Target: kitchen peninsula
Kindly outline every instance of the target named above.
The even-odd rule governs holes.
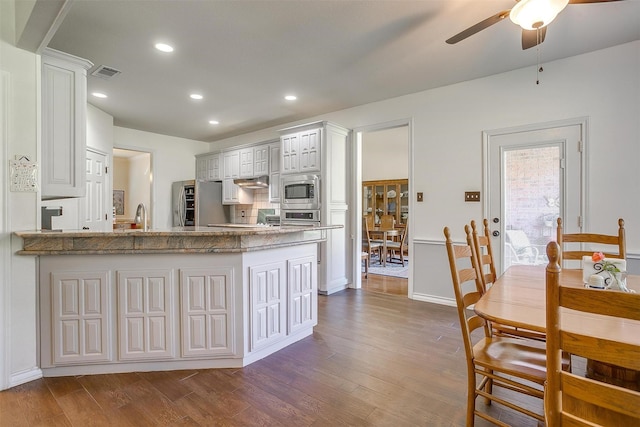
[[[129,230],[109,232],[79,231],[47,232],[15,232],[22,240],[20,255],[38,256],[40,366],[45,376],[55,376],[121,372],[246,366],[311,334],[317,322],[317,244],[326,240],[326,231],[340,226],[229,227],[180,227],[167,230]]]

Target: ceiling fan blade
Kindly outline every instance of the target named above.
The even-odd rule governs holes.
[[[540,44],[544,41],[546,33],[547,28],[546,26],[536,30],[522,30],[522,49],[525,50]]]
[[[454,44],[459,42],[499,22],[505,18],[509,16],[510,10],[506,10],[498,13],[466,29],[445,41],[449,44]]]
[[[570,4],[579,4],[598,3],[610,2],[619,1],[624,1],[622,0],[570,0],[569,3]]]

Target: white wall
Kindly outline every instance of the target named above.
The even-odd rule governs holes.
[[[362,133],[362,181],[377,180],[400,179],[407,179],[409,175],[408,167],[409,161],[408,148],[409,148],[408,126],[402,126],[378,131]]]
[[[414,192],[424,192],[425,202],[416,204],[414,195],[411,200],[413,246],[411,250],[420,261],[412,264],[413,283],[414,297],[419,299],[452,301],[453,296],[443,243],[442,229],[446,224],[452,229],[454,240],[463,241],[463,225],[473,219],[482,219],[482,204],[463,203],[463,192],[469,188],[482,188],[482,131],[587,116],[589,120],[588,148],[588,203],[586,215],[589,224],[595,229],[601,224],[615,224],[618,217],[626,218],[627,247],[634,265],[640,256],[640,198],[627,196],[636,193],[637,169],[640,157],[640,40],[607,49],[545,64],[540,85],[535,84],[535,68],[531,67],[344,110],[220,141],[214,144],[216,148],[269,139],[277,135],[277,130],[299,123],[321,120],[328,120],[348,128],[357,128],[408,118],[412,119],[412,182]]]
[[[154,215],[153,228],[172,228],[171,198],[171,184],[176,181],[195,179],[195,155],[208,152],[211,147],[208,143],[124,128],[115,126],[114,131],[114,147],[150,152],[152,165],[152,190],[150,206]]]
[[[38,105],[39,91],[38,80],[40,63],[37,55],[14,47],[13,33],[14,27],[14,2],[0,0],[0,26],[2,30],[0,44],[0,78],[3,83],[0,92],[0,140],[1,144],[0,165],[2,192],[0,226],[0,340],[0,390],[40,377],[41,373],[37,365],[36,326],[36,258],[14,255],[22,246],[22,240],[11,235],[14,230],[35,230],[37,222],[39,193],[31,192],[10,192],[8,180],[8,161],[18,154],[30,156],[33,160],[39,160],[38,140],[39,122]]]

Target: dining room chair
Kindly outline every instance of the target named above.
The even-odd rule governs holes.
[[[371,263],[371,254],[377,252],[378,256],[379,262],[382,263],[382,249],[383,245],[382,242],[373,242],[370,236],[369,227],[367,221],[363,221],[362,252],[366,252],[368,254],[366,264],[367,270]]]
[[[476,408],[476,400],[478,396],[484,397],[487,404],[494,402],[522,413],[544,423],[544,416],[520,405],[521,397],[515,396],[509,400],[507,395],[497,396],[492,392],[495,386],[543,399],[543,387],[546,377],[546,362],[545,343],[527,339],[493,336],[486,320],[478,316],[471,308],[482,296],[483,290],[479,268],[475,259],[470,227],[466,224],[467,244],[453,244],[449,228],[444,228],[446,247],[461,329],[466,358],[467,372],[467,403],[466,426],[474,426],[475,415],[498,425],[508,425],[489,414]],[[484,332],[477,339],[479,330]]]
[[[614,258],[626,259],[626,250],[624,220],[621,218],[618,219],[618,235],[611,235],[591,233],[564,233],[562,218],[557,218],[557,242],[561,250],[559,257],[559,264],[562,266],[565,260],[582,260],[582,256],[591,256],[595,250],[604,252],[605,257]],[[571,243],[590,244],[589,250],[582,250],[585,248],[579,248],[581,250],[567,249],[567,244],[573,244]],[[601,249],[607,247],[606,251]]]
[[[561,350],[574,355],[636,371],[640,371],[640,346],[621,342],[608,334],[606,329],[607,319],[618,318],[640,321],[640,294],[564,286],[560,279],[560,247],[553,241],[547,245],[548,265],[546,269],[546,316],[548,373],[545,388],[545,412],[548,426],[640,426],[640,392],[567,372],[561,368]],[[589,313],[601,316],[602,322],[591,336],[572,332],[567,310],[571,310],[571,316]]]
[[[395,226],[395,219],[393,215],[391,215],[385,214],[380,217],[380,228],[383,229],[393,229]]]
[[[396,256],[398,253],[398,258],[402,264],[403,268],[405,265],[405,252],[408,252],[408,243],[406,239],[408,234],[408,221],[407,221],[400,237],[400,241],[387,240],[387,252],[389,255],[389,262],[391,262]]]
[[[370,229],[374,228],[375,224],[375,220],[374,215],[373,213],[369,213],[364,217],[368,227]]]
[[[491,237],[488,218],[483,219],[483,234],[479,233],[475,220],[471,220],[471,238],[474,249],[474,254],[476,257],[476,262],[480,271],[480,277],[482,284],[483,293],[486,292],[495,281],[497,277],[491,242]],[[501,336],[527,338],[542,341],[546,341],[546,335],[543,333],[491,322],[490,326],[494,335]]]

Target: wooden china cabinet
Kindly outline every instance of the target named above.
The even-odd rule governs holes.
[[[409,211],[409,196],[408,179],[397,179],[393,180],[362,181],[363,207],[363,215],[373,214],[375,224],[379,224],[381,216],[386,214],[394,216],[396,227],[401,227],[407,223]]]

